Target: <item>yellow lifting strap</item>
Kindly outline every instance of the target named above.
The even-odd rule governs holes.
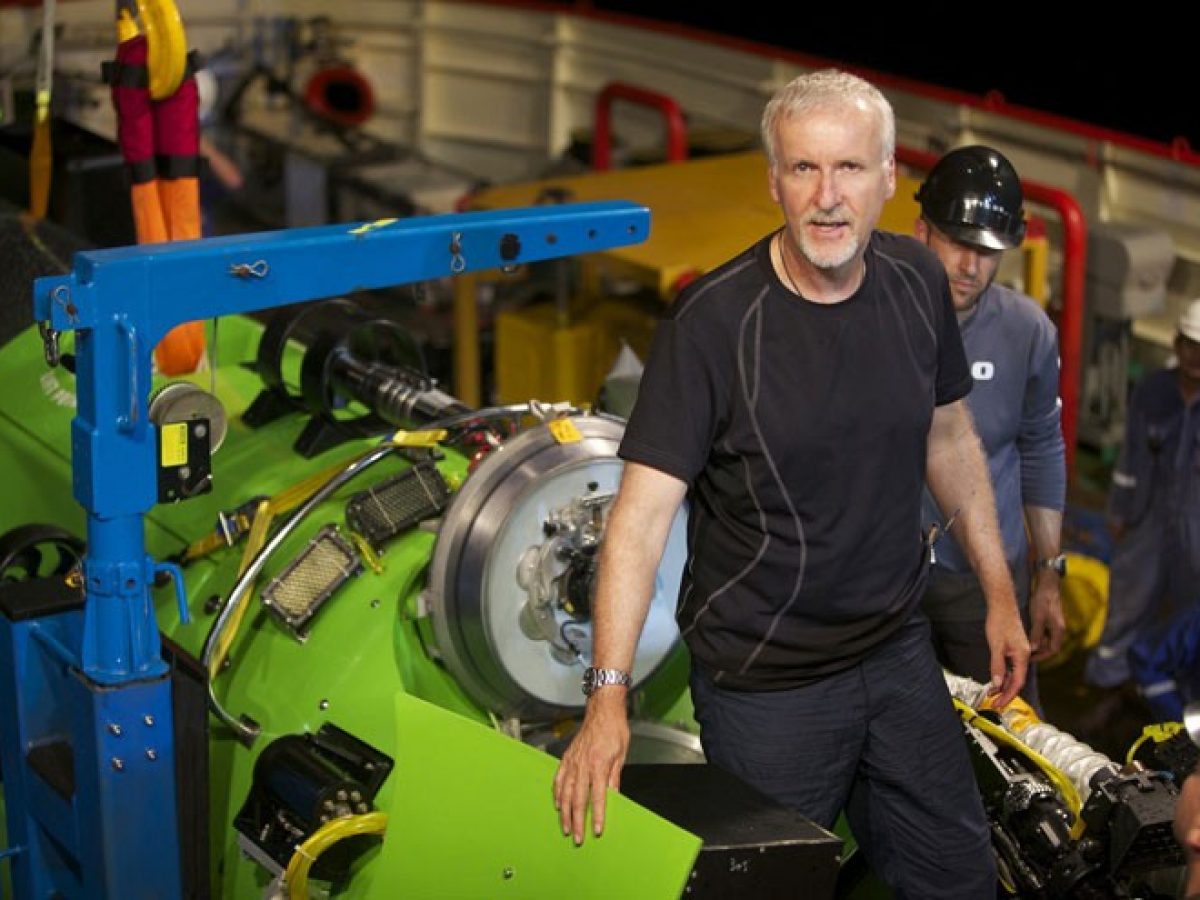
[[[187,40],[182,20],[174,0],[138,0],[139,17],[147,39],[149,92],[153,100],[162,100],[173,95],[183,81],[187,63]]]
[[[32,218],[41,219],[45,217],[48,209],[52,168],[51,128],[51,102],[53,82],[56,0],[44,0],[42,35],[36,69],[35,96],[36,115],[30,156],[29,211]]]
[[[263,517],[268,521],[301,505],[333,477],[360,459],[374,452],[377,448],[373,446],[318,471],[299,482],[282,490],[261,504],[252,513],[243,507],[231,515],[233,532],[238,536],[245,533]],[[448,434],[445,430],[429,429],[409,431],[396,431],[389,440],[396,447],[429,449],[444,441]],[[188,545],[182,557],[182,563],[189,563],[233,543],[221,528]],[[374,561],[367,559],[374,569]]]
[[[373,451],[373,447],[324,468],[297,483],[286,488],[262,503],[250,514],[241,509],[232,515],[233,527],[237,536],[243,534],[261,519],[268,521],[301,505],[335,475]],[[230,544],[229,538],[219,529],[188,545],[182,559],[183,563],[189,563]]]
[[[239,578],[243,574],[260,549],[265,545],[270,525],[274,518],[269,511],[269,500],[260,502],[253,516],[253,522],[238,570]],[[237,633],[253,592],[248,590],[243,592],[238,606],[231,615],[230,623],[223,634],[210,663],[209,679],[213,680],[222,669],[230,647]]]

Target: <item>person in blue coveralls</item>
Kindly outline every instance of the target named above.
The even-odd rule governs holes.
[[[1084,678],[1097,687],[1114,687],[1131,678],[1131,650],[1140,639],[1147,639],[1173,617],[1186,616],[1200,598],[1200,302],[1197,298],[1189,302],[1178,320],[1174,348],[1177,365],[1152,372],[1137,385],[1130,399],[1123,445],[1113,474],[1108,513],[1111,528],[1117,541],[1111,562],[1107,616],[1099,644],[1088,658]],[[1158,684],[1141,686],[1152,693],[1171,689],[1164,678]],[[1142,659],[1155,654],[1153,645],[1139,651]]]

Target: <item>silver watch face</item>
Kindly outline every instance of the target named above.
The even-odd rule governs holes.
[[[1067,563],[1065,555],[1061,554],[1057,556],[1043,560],[1039,564],[1039,568],[1051,570],[1062,576],[1066,576]]]

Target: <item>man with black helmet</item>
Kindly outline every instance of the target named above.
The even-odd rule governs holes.
[[[1065,494],[1065,453],[1060,424],[1058,351],[1055,327],[1034,300],[993,282],[1004,251],[1017,247],[1024,238],[1023,194],[1017,171],[1001,153],[986,146],[969,146],[948,152],[934,167],[916,195],[922,211],[914,233],[936,253],[946,269],[974,384],[968,403],[987,456],[1006,557],[1011,568],[1036,660],[1052,655],[1060,648],[1064,627],[1058,584],[1065,568],[1059,545]],[[939,658],[950,670],[985,682],[988,678],[989,652],[984,630],[986,607],[979,583],[957,542],[943,537],[934,544],[935,562],[922,606],[932,622]],[[924,509],[926,521],[941,522],[942,515],[927,492]],[[1023,695],[1036,706],[1037,692],[1032,666]]]

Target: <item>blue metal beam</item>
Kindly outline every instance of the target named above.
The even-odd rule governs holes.
[[[110,685],[163,674],[157,631],[147,584],[156,566],[144,555],[142,515],[156,503],[155,463],[156,435],[146,416],[152,349],[172,327],[191,320],[254,311],[351,292],[554,258],[640,242],[649,235],[649,210],[630,203],[611,201],[333,226],[79,253],[69,275],[37,279],[34,289],[35,317],[56,332],[76,330],[77,414],[72,424],[73,494],[88,513],[87,604],[81,663],[88,678]]]

